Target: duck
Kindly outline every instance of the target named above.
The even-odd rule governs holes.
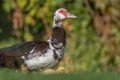
[[[20,68],[22,66],[23,69],[34,70],[43,70],[55,68],[60,62],[62,59],[65,51],[66,43],[66,36],[65,31],[62,24],[63,20],[69,18],[76,18],[78,17],[70,13],[69,12],[67,9],[63,8],[58,8],[60,9],[56,10],[54,15],[53,22],[52,32],[51,36],[48,40],[44,41],[39,41],[41,40],[35,41],[31,41],[18,44],[9,47],[1,48],[0,51],[0,65],[1,67],[5,67]]]

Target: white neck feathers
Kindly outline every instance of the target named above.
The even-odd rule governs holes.
[[[56,27],[62,27],[62,19],[61,21],[60,16],[55,16],[53,22],[53,28]]]

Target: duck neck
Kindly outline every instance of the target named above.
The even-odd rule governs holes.
[[[53,22],[53,28],[56,27],[62,27],[62,20],[58,17],[60,16],[55,16]]]
[[[54,48],[59,49],[64,48],[66,45],[66,37],[65,32],[62,25],[62,20],[61,20],[56,17],[55,16],[53,24],[53,28],[51,40],[51,44],[52,44]]]

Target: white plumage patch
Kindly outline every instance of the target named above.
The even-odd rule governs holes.
[[[21,56],[22,59],[25,59],[25,56]]]
[[[33,49],[29,52],[30,54],[34,52],[35,50],[34,46]]]
[[[25,60],[25,64],[26,63],[28,68],[31,69],[44,69],[45,68],[46,70],[47,67],[50,68],[50,64],[52,63],[56,63],[56,61],[54,59],[52,53],[53,55],[53,51],[49,50],[44,54],[46,55],[38,56],[37,56],[29,60]]]

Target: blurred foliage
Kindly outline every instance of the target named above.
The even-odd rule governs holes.
[[[71,70],[78,69],[88,71],[103,71],[114,70],[119,71],[120,69],[120,49],[119,51],[120,45],[120,30],[119,32],[120,26],[120,22],[119,24],[120,18],[120,1],[118,0],[58,0],[60,1],[54,0],[1,0],[0,11],[0,39],[1,43],[0,47],[4,47],[9,45],[18,43],[19,42],[35,40],[45,40],[49,38],[51,34],[51,30],[52,26],[54,11],[61,7],[63,7],[67,9],[72,13],[78,16],[78,18],[73,20],[65,20],[63,23],[65,29],[67,33],[67,43],[68,43],[63,61],[60,65],[65,65],[66,69]],[[8,40],[10,41],[5,41]]]

